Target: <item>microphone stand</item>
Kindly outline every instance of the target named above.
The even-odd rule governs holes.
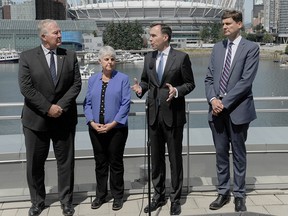
[[[151,155],[151,148],[150,135],[149,118],[149,107],[148,100],[147,98],[146,109],[147,127],[147,156],[148,174],[147,179],[148,177],[148,206],[149,212],[148,210],[148,215],[151,216],[151,173],[151,159],[150,161]],[[149,85],[148,90],[150,86]]]

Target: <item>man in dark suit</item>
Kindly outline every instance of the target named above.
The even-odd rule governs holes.
[[[218,182],[218,196],[216,200],[210,204],[210,209],[217,210],[230,201],[230,178],[229,155],[230,143],[232,148],[234,181],[233,191],[235,207],[235,211],[246,211],[245,198],[246,155],[246,150],[245,143],[250,122],[256,118],[256,114],[252,91],[252,84],[255,78],[258,68],[259,58],[259,46],[256,44],[241,37],[240,32],[243,26],[242,21],[242,13],[237,11],[224,11],[222,17],[223,33],[229,39],[215,44],[212,52],[207,74],[205,80],[206,97],[209,104],[208,120],[212,133],[214,144],[216,151],[216,162]]]
[[[171,202],[170,215],[177,215],[181,213],[180,201],[183,179],[182,156],[182,150],[183,128],[186,122],[185,105],[185,96],[192,91],[195,87],[194,79],[189,56],[185,53],[173,49],[170,45],[172,31],[170,27],[164,24],[154,24],[150,26],[150,42],[152,47],[155,51],[149,53],[145,56],[144,67],[140,84],[135,78],[135,83],[132,88],[140,98],[149,90],[147,99],[149,112],[149,119],[148,119],[151,148],[152,174],[152,180],[154,188],[154,194],[150,209],[148,205],[144,210],[145,213],[155,210],[166,203],[165,194],[165,180],[166,176],[165,153],[165,143],[167,143],[171,172],[171,185],[170,200]]]
[[[75,52],[59,48],[61,44],[61,31],[55,20],[44,20],[39,22],[38,28],[40,37],[42,44],[38,47],[21,53],[19,65],[19,84],[21,92],[24,97],[24,106],[22,112],[22,122],[25,139],[27,163],[27,180],[29,188],[32,205],[29,211],[29,216],[39,215],[45,207],[45,198],[46,194],[44,180],[44,165],[48,155],[50,143],[52,139],[55,156],[57,160],[58,184],[59,199],[65,216],[69,216],[74,214],[74,209],[72,205],[74,178],[74,144],[75,132],[77,121],[77,114],[76,99],[81,89],[81,79],[77,59]]]

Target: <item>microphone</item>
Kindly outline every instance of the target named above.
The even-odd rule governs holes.
[[[154,66],[154,61],[151,61],[149,64],[149,69],[152,70]]]

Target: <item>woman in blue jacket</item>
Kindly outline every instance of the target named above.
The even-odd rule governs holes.
[[[109,46],[105,46],[100,49],[98,57],[102,67],[102,71],[90,77],[88,81],[88,87],[86,97],[84,101],[84,111],[89,131],[90,138],[93,148],[96,165],[95,169],[97,186],[96,187],[96,196],[91,205],[91,209],[97,209],[104,203],[107,195],[107,189],[108,173],[110,169],[110,187],[112,195],[114,199],[112,207],[113,210],[117,210],[121,209],[123,205],[124,183],[124,171],[123,158],[124,150],[128,134],[128,116],[130,108],[130,103],[131,99],[129,77],[123,73],[115,70],[115,62],[116,54],[114,49]]]

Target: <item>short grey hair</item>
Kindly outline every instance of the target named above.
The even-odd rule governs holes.
[[[44,34],[47,34],[47,30],[46,28],[48,24],[52,23],[56,23],[58,25],[56,21],[51,19],[43,19],[45,20],[41,20],[38,24],[38,34],[40,38],[42,38],[40,37]]]
[[[103,46],[99,51],[98,55],[98,59],[101,60],[106,56],[110,56],[111,57],[116,58],[116,53],[114,49],[115,48],[113,48],[110,46]]]

